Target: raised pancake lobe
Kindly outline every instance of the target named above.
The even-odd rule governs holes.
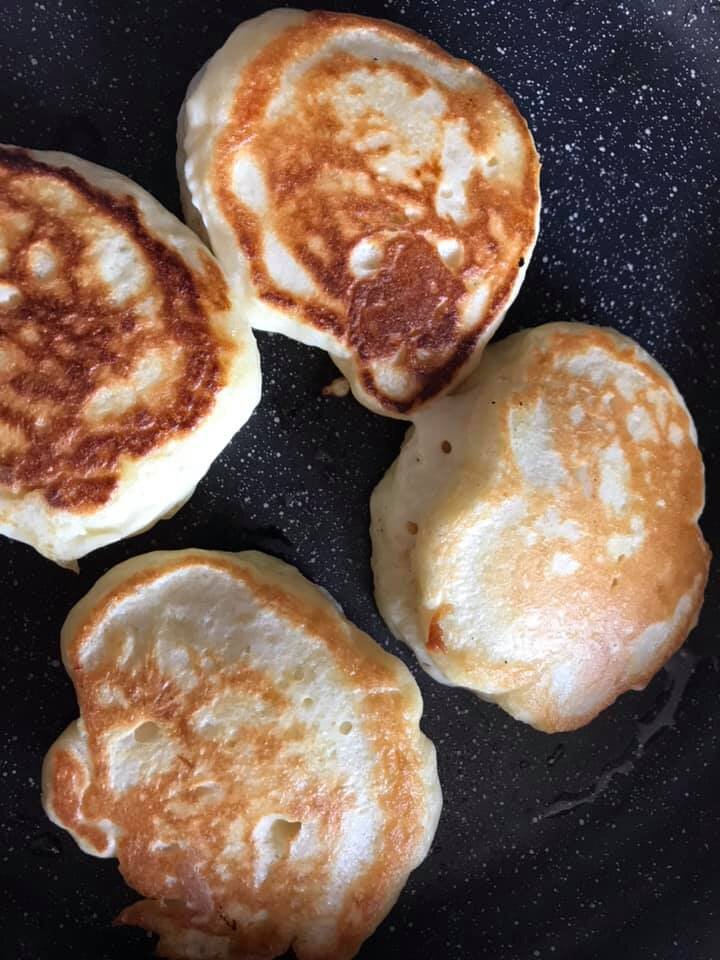
[[[187,497],[214,457],[251,413],[259,395],[259,365],[253,340],[219,267],[197,238],[141,189],[122,176],[67,155],[0,147],[0,531],[28,542],[48,557],[67,563],[98,546],[147,526]]]
[[[125,880],[147,898],[125,910],[118,919],[159,934],[158,954],[178,960],[273,958],[292,948],[299,960],[342,960],[353,956],[395,902],[410,872],[427,854],[442,806],[434,749],[418,728],[423,701],[407,668],[347,621],[336,605],[290,566],[259,553],[223,554],[191,550],[142,556],[113,568],[71,612],[62,631],[63,660],[76,688],[80,714],[49,751],[43,769],[43,804],[52,820],[69,831],[86,853],[117,858]]]
[[[479,367],[459,392],[418,417],[398,458],[374,492],[371,505],[376,599],[389,626],[414,649],[423,666],[440,681],[466,686],[523,721],[550,732],[579,728],[628,689],[641,689],[679,647],[697,621],[708,573],[709,552],[697,523],[704,504],[704,470],[692,419],[671,379],[639,346],[614,331],[577,324],[550,324],[512,336],[487,350]]]
[[[187,220],[206,232],[222,264],[250,293],[249,314],[252,326],[281,332],[329,351],[363,404],[389,416],[408,416],[468,374],[516,294],[536,238],[540,202],[538,158],[527,126],[507,94],[474,66],[454,58],[429,41],[398,25],[351,15],[277,9],[240,25],[192,83],[180,118],[178,166]]]

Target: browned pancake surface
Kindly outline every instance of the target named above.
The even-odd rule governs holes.
[[[255,553],[231,557],[189,551],[131,561],[137,569],[70,619],[63,638],[64,660],[76,687],[81,719],[51,748],[43,772],[46,809],[91,853],[116,855],[125,880],[147,898],[125,909],[118,920],[159,933],[162,957],[226,956],[272,958],[294,946],[298,958],[349,958],[383,917],[430,839],[440,802],[432,749],[418,731],[419,693],[404,667],[346,621],[328,600],[287,567]],[[350,846],[349,860],[336,860],[351,828],[346,821],[366,804],[376,808],[377,823]],[[143,773],[116,759],[125,741],[145,752]],[[325,700],[324,717],[342,702],[338,735],[325,730],[313,698]],[[121,610],[164,588],[162,602],[150,601],[143,621]],[[193,604],[205,596],[208,608],[196,610],[193,627],[182,617],[181,603]],[[263,668],[255,652],[265,644],[277,653]],[[165,578],[180,578],[177,592],[158,586]],[[172,744],[172,755],[151,757],[154,747]],[[341,751],[358,737],[355,759]],[[290,846],[300,833],[304,848],[290,855]],[[272,819],[269,836],[262,841],[257,832]],[[344,865],[349,874],[341,881],[335,871]],[[203,937],[193,948],[185,935]],[[283,645],[297,644],[292,659]],[[264,858],[267,844],[274,851],[268,863]]]
[[[261,301],[289,312],[300,323],[331,334],[353,357],[361,387],[386,413],[405,414],[447,387],[496,325],[508,303],[536,234],[539,162],[527,127],[508,95],[496,84],[475,70],[457,89],[442,85],[415,66],[398,61],[373,62],[331,45],[345,33],[361,28],[412,46],[452,69],[471,69],[423,38],[395,24],[318,11],[270,42],[243,71],[230,118],[215,150],[214,189],[250,265],[250,278]],[[522,173],[517,177],[487,176],[475,168],[466,186],[468,217],[461,224],[437,213],[435,197],[442,164],[440,150],[414,168],[412,186],[377,173],[388,145],[372,146],[373,138],[387,128],[381,115],[369,110],[340,120],[329,94],[349,81],[348,98],[363,91],[347,79],[360,70],[364,77],[396,75],[419,97],[429,90],[439,90],[445,103],[442,125],[466,120],[469,143],[478,157],[488,157],[500,124],[511,126],[520,143]],[[282,289],[269,273],[263,252],[264,230],[270,228],[314,282],[315,296],[300,298]],[[233,180],[237,149],[248,149],[263,174],[271,218],[255,213],[239,199]],[[361,238],[386,236],[381,267],[371,276],[359,280],[349,266],[350,252]],[[476,322],[467,324],[459,314],[467,283],[479,276],[489,281],[488,303]],[[380,360],[390,362],[406,383],[405,389],[388,391],[375,375]],[[293,74],[293,110],[275,111],[272,103],[297,64],[304,67],[299,76]],[[455,238],[463,251],[456,262],[445,262],[430,236]],[[312,62],[313,55],[327,45],[320,58]],[[490,171],[498,159],[489,156]]]
[[[71,168],[46,165],[19,148],[0,148],[0,483],[17,496],[37,490],[52,507],[83,512],[106,503],[118,483],[121,457],[140,457],[189,430],[206,414],[224,380],[226,344],[209,328],[208,309],[222,309],[227,303],[226,285],[217,267],[206,256],[201,269],[193,272],[176,252],[149,231],[133,196],[118,197],[93,185]],[[131,278],[130,292],[124,293],[98,267],[101,258],[110,272],[128,248],[139,271]],[[136,391],[138,365],[154,361],[163,374]]]

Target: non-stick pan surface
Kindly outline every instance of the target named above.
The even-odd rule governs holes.
[[[717,570],[713,571],[703,618],[684,652],[640,694],[629,694],[580,733],[552,736],[537,733],[463,691],[440,686],[416,669],[414,658],[390,638],[372,602],[367,526],[369,493],[398,450],[404,426],[368,413],[351,399],[322,399],[320,389],[336,375],[327,357],[277,336],[259,335],[265,379],[262,404],[178,516],[144,534],[82,560],[80,576],[61,570],[17,542],[0,542],[0,957],[10,960],[138,960],[151,955],[152,942],[138,931],[110,927],[112,918],[135,897],[123,884],[114,861],[92,860],[45,820],[39,801],[39,770],[45,749],[77,712],[72,689],[59,661],[58,632],[68,609],[110,565],[150,549],[195,546],[233,550],[256,546],[290,561],[336,596],[350,617],[411,666],[425,695],[424,728],[437,745],[446,804],[432,854],[412,877],[397,906],[362,951],[363,958],[418,958],[716,960],[720,957],[720,679]],[[540,239],[524,288],[500,333],[551,320],[580,320],[612,325],[640,340],[674,376],[696,420],[709,472],[705,536],[718,544],[720,304],[720,5],[717,0],[579,0],[451,2],[397,0],[340,7],[404,22],[479,65],[508,89],[529,121],[542,156],[544,207]],[[175,117],[189,79],[238,22],[267,8],[258,2],[5,0],[0,5],[0,141],[74,152],[128,174],[177,212],[174,148]]]

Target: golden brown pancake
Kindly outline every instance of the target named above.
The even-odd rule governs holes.
[[[517,334],[488,348],[478,369],[459,392],[418,417],[397,460],[374,491],[371,507],[375,587],[378,604],[391,629],[413,648],[423,666],[440,681],[465,686],[537,728],[551,732],[574,729],[586,723],[628,689],[642,689],[683,642],[697,621],[708,573],[709,552],[697,523],[704,504],[704,469],[693,422],[673,381],[639,345],[614,331],[580,324],[550,324]]]
[[[535,242],[539,212],[539,162],[528,128],[507,93],[477,69],[400,25],[353,15],[276,9],[240,25],[192,83],[180,118],[178,166],[187,220],[207,235],[225,270],[249,292],[249,318],[254,327],[278,331],[330,351],[360,401],[381,414],[408,416],[468,374],[517,292]]]
[[[159,934],[159,955],[183,960],[273,958],[292,948],[298,960],[341,960],[352,957],[392,906],[411,871],[427,854],[442,806],[433,746],[418,729],[423,701],[407,668],[347,621],[333,601],[290,566],[259,553],[227,554],[189,550],[141,556],[112,569],[70,613],[62,632],[63,659],[77,692],[80,716],[50,749],[43,768],[43,802],[51,819],[69,831],[88,854],[117,857],[124,879],[146,898],[124,910],[118,920]]]
[[[47,556],[65,564],[98,546],[140,530],[186,499],[213,459],[249,415],[259,396],[259,371],[256,348],[218,264],[192,234],[144,191],[118,174],[66,155],[0,147],[0,531],[30,543]]]

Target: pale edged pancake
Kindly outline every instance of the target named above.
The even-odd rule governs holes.
[[[427,855],[442,805],[434,748],[418,727],[423,705],[418,687],[406,667],[348,621],[330,597],[286,564],[255,551],[235,554],[188,550],[144,555],[113,568],[70,613],[62,631],[62,656],[76,689],[80,716],[51,747],[43,766],[43,802],[50,819],[70,832],[84,851],[100,857],[117,857],[124,879],[146,898],[124,910],[118,920],[159,934],[158,954],[180,960],[277,957],[291,947],[299,960],[340,960],[352,957],[395,902],[409,874]]]
[[[213,460],[250,415],[260,397],[260,364],[252,332],[221,270],[199,238],[142,189],[124,176],[66,154],[0,146],[0,532],[34,546],[41,554],[66,566],[97,547],[143,530],[186,500]]]
[[[628,689],[641,689],[679,647],[698,619],[711,556],[697,523],[704,504],[704,470],[692,419],[675,385],[655,361],[634,342],[610,329],[559,323],[522,332],[488,348],[478,369],[460,391],[418,417],[397,459],[373,493],[371,504],[375,593],[380,610],[394,633],[413,648],[423,666],[439,681],[468,687],[534,727],[551,732],[579,728]]]
[[[454,58],[430,41],[397,24],[351,15],[282,9],[270,11],[239,26],[191,84],[178,123],[178,169],[187,221],[207,236],[225,269],[249,295],[249,318],[253,327],[279,332],[328,351],[347,378],[356,397],[375,412],[406,418],[469,374],[519,288],[536,239],[540,206],[538,157],[528,127],[507,93],[473,65]]]

